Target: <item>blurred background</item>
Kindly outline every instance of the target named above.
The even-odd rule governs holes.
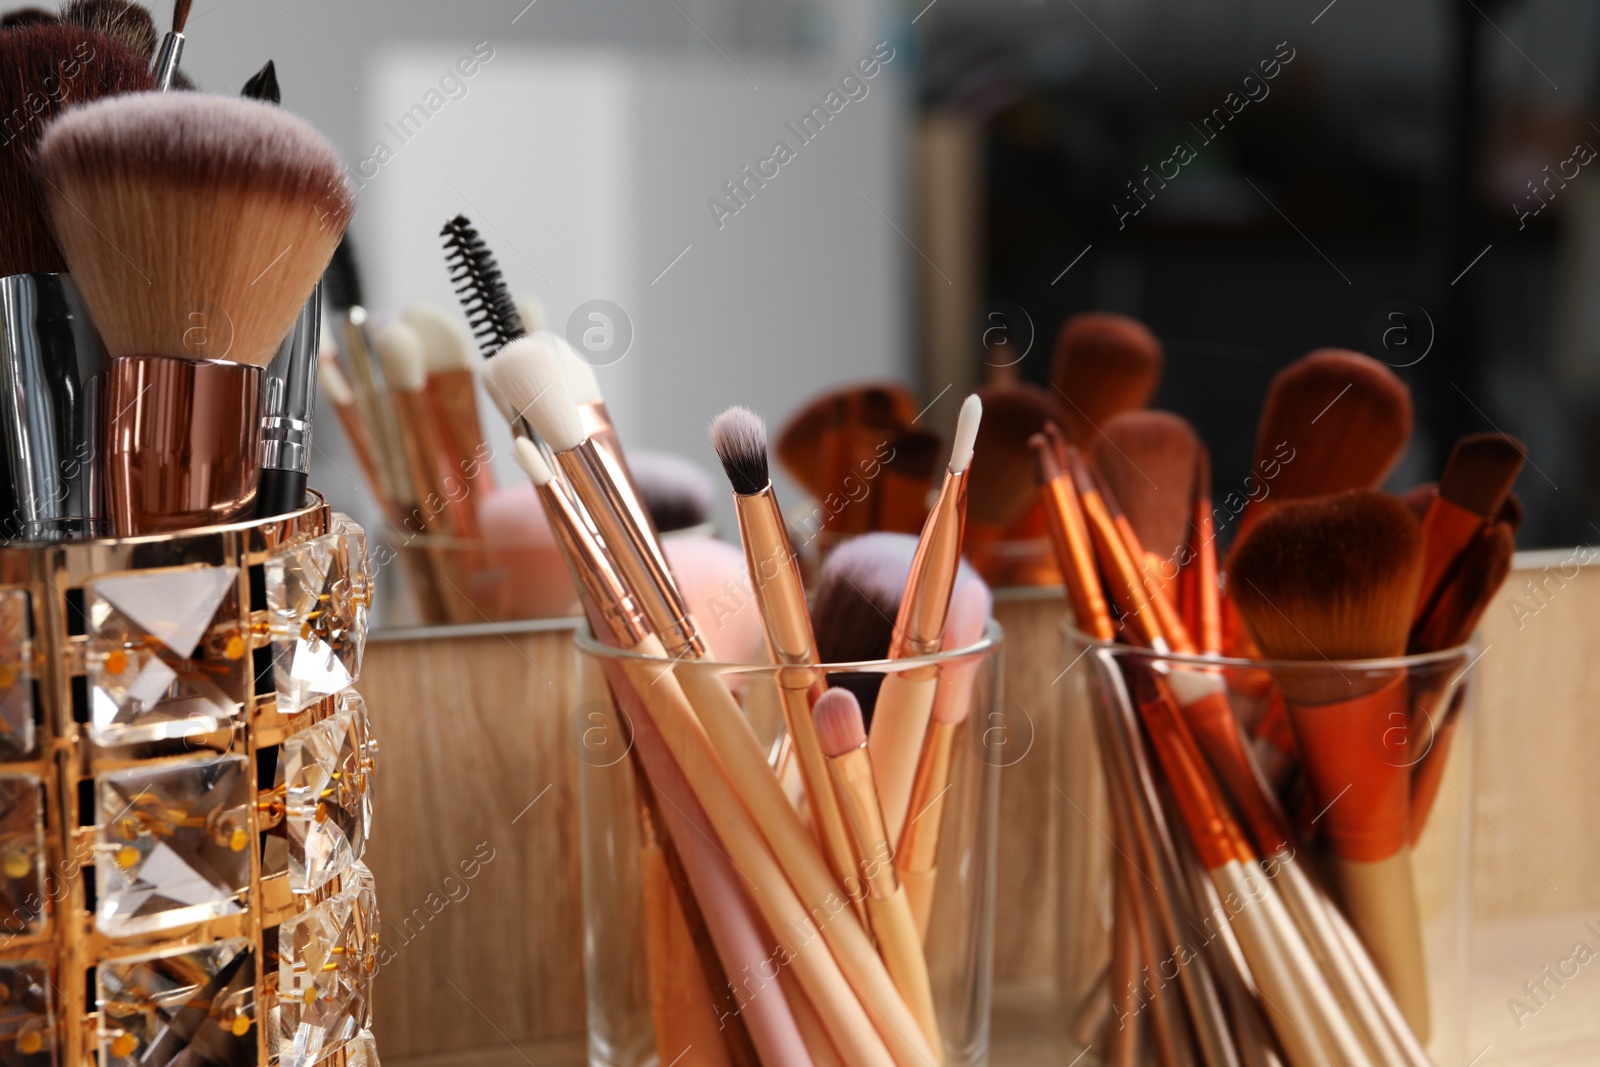
[[[748,402],[775,423],[824,387],[874,377],[901,378],[921,395],[928,425],[946,430],[998,345],[1029,380],[1044,381],[1058,324],[1077,310],[1110,309],[1143,318],[1165,343],[1167,366],[1156,404],[1185,414],[1212,446],[1218,498],[1246,475],[1261,396],[1274,370],[1317,346],[1355,347],[1391,363],[1416,391],[1418,430],[1395,487],[1434,477],[1454,436],[1498,427],[1527,441],[1531,460],[1517,488],[1527,510],[1521,548],[1592,542],[1600,533],[1600,308],[1590,304],[1600,278],[1600,128],[1593,122],[1600,5],[1572,0],[1290,0],[912,0],[198,0],[184,68],[203,88],[233,90],[269,57],[276,61],[286,106],[309,117],[342,146],[363,200],[353,235],[379,317],[420,298],[453,307],[436,233],[446,217],[465,211],[496,250],[516,293],[540,300],[551,328],[598,326],[600,378],[628,445],[674,451],[712,469],[703,427],[727,403]],[[336,427],[326,419],[312,481],[358,517],[372,513]],[[882,66],[809,141],[794,127],[868,57]],[[765,185],[741,177],[781,140],[796,152]]]

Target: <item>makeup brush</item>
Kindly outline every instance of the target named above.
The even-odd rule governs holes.
[[[277,78],[274,60],[268,59],[262,68],[245,83],[240,95],[276,104],[281,103],[281,92]],[[152,49],[154,44],[152,28]]]
[[[265,103],[196,93],[133,95],[78,107],[54,122],[39,144],[37,164],[63,254],[112,358],[104,401],[111,416],[104,453],[113,526],[121,536],[230,521],[248,512],[256,492],[261,368],[272,358],[332,254],[355,207],[337,150],[303,120]]]
[[[1278,372],[1269,387],[1258,424],[1253,473],[1263,479],[1268,495],[1246,506],[1240,527],[1240,536],[1282,502],[1377,487],[1398,461],[1411,436],[1412,406],[1409,390],[1386,364],[1357,352],[1321,348]]]
[[[1051,374],[1052,389],[1066,407],[1061,425],[1069,441],[1083,449],[1092,446],[1106,420],[1122,412],[1144,407],[1154,392],[1162,374],[1163,348],[1150,330],[1137,320],[1112,313],[1094,312],[1077,314],[1064,321],[1056,341]]]
[[[743,407],[733,407],[720,414],[711,425],[708,434],[733,490],[735,511],[746,561],[773,661],[786,666],[810,667],[819,662],[798,563],[769,474],[766,427],[759,416]],[[812,718],[813,690],[822,686],[816,670],[780,671],[776,679],[782,698],[786,725],[797,752],[807,794],[825,854],[836,879],[858,899],[860,878],[855,868],[856,854],[825,764]]]
[[[1461,553],[1496,516],[1525,462],[1527,449],[1520,441],[1501,433],[1487,433],[1465,436],[1455,443],[1423,520],[1423,533],[1426,562],[1417,604],[1418,618],[1427,613]]]
[[[180,65],[185,40],[184,33],[192,5],[193,0],[175,0],[170,31],[163,38],[159,54],[156,59],[153,72],[157,88],[164,91],[171,87]]]
[[[857,700],[847,689],[827,689],[816,702],[814,712],[816,732],[860,857],[868,888],[867,907],[872,931],[894,983],[906,1000],[933,1049],[942,1047],[933,1006],[931,986],[920,934],[905,891],[896,874],[877,795],[872,762],[867,753],[867,738]]]
[[[870,533],[843,541],[824,561],[812,600],[811,613],[821,661],[828,663],[853,663],[887,658],[895,621],[919,540],[910,534]]]
[[[130,0],[71,0],[61,8],[59,19],[62,23],[78,26],[111,39],[142,59],[148,64],[156,52],[158,37],[153,18],[145,7]]]
[[[761,610],[754,597],[754,587],[749,576],[742,548],[712,537],[674,537],[663,540],[663,548],[686,603],[700,625],[702,636],[708,647],[708,657],[722,663],[760,663],[768,660],[767,639]]]
[[[402,319],[422,340],[425,363],[425,395],[445,453],[441,466],[468,480],[474,500],[482,500],[495,490],[478,408],[475,368],[477,361],[471,336],[457,318],[428,303],[414,303],[405,310]]]
[[[1056,448],[1048,435],[1041,433],[1032,436],[1029,441],[1035,477],[1045,504],[1049,530],[1076,627],[1082,633],[1098,641],[1115,641],[1116,633],[1095,562],[1094,550],[1080,501],[1070,474],[1063,471]]]
[[[413,489],[427,532],[443,534],[463,540],[478,540],[481,536],[474,503],[467,499],[470,491],[465,475],[451,465],[426,395],[427,374],[423,343],[417,332],[404,322],[395,322],[379,333],[376,339],[377,353],[385,376],[413,480]]]
[[[1093,447],[1094,462],[1109,496],[1116,499],[1145,552],[1145,559],[1137,560],[1149,582],[1175,600],[1176,584],[1190,529],[1201,445],[1188,421],[1168,412],[1128,411],[1106,420]]]
[[[379,492],[404,517],[415,505],[411,474],[405,464],[406,451],[380,379],[361,276],[352,241],[347,235],[336,249],[324,277],[324,293],[330,318],[337,326],[338,345],[348,371],[347,379],[354,392],[356,406],[373,444],[373,457],[380,477]]]
[[[323,348],[319,357],[318,383],[338,418],[364,477],[381,506],[388,510],[388,502],[381,496],[379,476],[373,461],[371,441],[356,409],[354,392],[338,365],[335,348],[329,346]]]
[[[689,531],[710,524],[715,494],[714,486],[702,468],[686,459],[669,453],[639,450],[631,453],[630,466],[643,504],[656,530],[661,533]]]
[[[507,343],[528,333],[505,286],[502,273],[494,256],[466,216],[457,215],[446,223],[439,234],[444,240],[447,268],[473,334],[484,356],[491,357]]]
[[[983,405],[976,394],[962,403],[942,489],[925,523],[897,613],[887,658],[892,659],[932,656],[938,652],[959,567],[963,545],[969,477],[983,418]],[[898,840],[906,821],[913,781],[939,680],[938,667],[928,665],[885,675],[876,701],[868,746],[878,787],[880,804],[890,840]]]
[[[1314,661],[1305,668],[1280,668],[1275,673],[1324,831],[1333,847],[1337,879],[1351,917],[1414,1031],[1425,1042],[1430,1024],[1426,978],[1409,847],[1409,773],[1402,726],[1409,721],[1405,673],[1341,670],[1330,661],[1378,659],[1403,655],[1424,563],[1420,525],[1400,500],[1376,492],[1359,490],[1330,498],[1286,504],[1251,531],[1233,551],[1230,586],[1235,603],[1256,642],[1270,659]]]
[[[974,655],[947,666],[934,701],[931,718],[914,777],[906,822],[895,849],[894,863],[908,899],[921,943],[926,937],[937,873],[939,841],[955,738],[971,713],[977,674],[983,659]],[[946,653],[971,647],[979,642],[992,612],[992,596],[986,583],[973,572],[958,578],[940,650]]]
[[[1180,599],[1186,606],[1185,619],[1203,654],[1220,655],[1224,646],[1218,552],[1211,489],[1211,466],[1209,452],[1202,443],[1198,448],[1196,458],[1195,492],[1188,544],[1188,560],[1180,570]]]
[[[973,536],[982,541],[993,541],[1024,517],[1036,501],[1028,456],[1028,437],[1043,430],[1048,422],[1062,423],[1067,415],[1058,398],[1034,386],[1021,384],[981,389],[977,395],[987,415],[980,426],[974,448],[974,469],[970,482],[968,507],[973,526]]]
[[[862,485],[876,478],[885,460],[894,454],[894,438],[910,429],[919,409],[915,396],[897,383],[867,383],[833,391],[813,399],[786,420],[775,440],[775,453],[782,467],[818,501],[823,511],[823,529],[835,537],[871,532],[878,503],[863,503],[858,494]]]

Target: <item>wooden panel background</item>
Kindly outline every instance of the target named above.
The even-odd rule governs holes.
[[[378,634],[369,642],[360,687],[370,705],[381,750],[375,829],[367,860],[376,874],[389,948],[376,988],[377,1035],[386,1061],[453,1062],[452,1055],[473,1051],[515,1062],[534,1049],[559,1062],[577,1054],[584,1029],[581,905],[572,727],[574,668],[570,628],[559,621]],[[1452,760],[1449,777],[1473,826],[1473,890],[1479,921],[1600,907],[1600,715],[1600,663],[1593,634],[1600,630],[1600,566],[1577,566],[1588,557],[1564,552],[1519,555],[1517,570],[1484,620],[1475,745]],[[1058,631],[1064,604],[1057,595],[1001,596],[995,611],[1006,631],[1005,692],[1015,744],[1027,733],[1031,747],[1003,776],[996,969],[1001,978],[1048,972],[1056,933],[1056,845],[1063,802],[1057,793],[1053,749],[1065,659]],[[459,866],[487,848],[494,856],[468,881]]]

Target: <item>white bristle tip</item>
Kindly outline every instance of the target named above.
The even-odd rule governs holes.
[[[554,475],[538,447],[530,439],[518,437],[514,442],[517,463],[530,478],[535,486],[544,486],[553,480]]]
[[[950,474],[958,474],[964,471],[971,462],[974,446],[982,415],[982,405],[978,396],[974,394],[967,397],[960,410],[949,465]]]
[[[560,351],[542,337],[530,336],[513,340],[485,363],[482,373],[484,384],[503,414],[524,417],[555,452],[564,452],[576,447],[585,440],[579,413],[565,378]]]
[[[426,380],[426,364],[423,341],[416,331],[401,321],[387,327],[376,336],[375,345],[385,378],[391,389],[406,392],[414,392],[423,388]]]
[[[544,339],[562,353],[563,366],[574,401],[580,405],[602,402],[604,397],[593,367],[575,351],[565,338],[550,331],[541,330],[535,335]]]
[[[419,301],[407,308],[401,319],[422,338],[428,374],[471,367],[475,363],[473,341],[465,326],[460,320],[434,305]]]

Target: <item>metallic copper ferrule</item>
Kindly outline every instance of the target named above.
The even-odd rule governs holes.
[[[569,568],[578,580],[588,599],[601,613],[620,647],[631,648],[639,644],[650,632],[643,615],[625,583],[618,574],[612,561],[589,529],[577,505],[562,487],[553,481],[537,487],[537,492]]]
[[[895,852],[895,866],[901,870],[921,872],[935,870],[942,822],[943,798],[948,784],[954,738],[960,725],[934,719],[930,722],[913,784],[907,819]]]
[[[965,525],[967,483],[970,466],[958,473],[947,472],[939,495],[923,529],[907,580],[906,592],[896,619],[888,659],[934,655],[940,651],[942,635],[959,565]]]
[[[1100,641],[1109,642],[1116,638],[1107,602],[1098,578],[1092,545],[1077,493],[1067,475],[1057,475],[1041,488],[1050,520],[1048,525],[1063,571],[1066,589],[1079,630]]]
[[[637,524],[602,454],[592,440],[585,440],[570,450],[555,453],[555,459],[613,559],[618,573],[636,598],[652,628],[659,635],[668,654],[673,657],[704,658],[707,650],[653,538]]]
[[[849,821],[855,838],[864,854],[860,857],[861,873],[872,896],[881,899],[894,895],[900,883],[895,872],[892,853],[886,843],[886,831],[878,801],[870,757],[864,746],[836,757],[829,757],[828,762],[846,817]],[[875,850],[881,854],[871,854]]]
[[[110,518],[117,536],[134,536],[230,523],[248,517],[253,509],[259,474],[260,399],[262,367],[222,361],[197,361],[173,356],[119,356],[110,359],[105,394],[104,454]]]
[[[760,492],[750,495],[734,494],[735,509],[746,560],[760,610],[765,621],[769,646],[777,663],[785,665],[809,665],[817,663],[816,645],[798,562],[773,488],[770,484]],[[779,684],[787,688],[809,688],[816,680],[816,671],[779,671]]]
[[[620,495],[638,527],[649,534],[648,543],[663,569],[667,567],[664,555],[659,545],[658,532],[638,490],[604,401],[600,400],[578,405],[581,426],[586,436],[596,447]]]

